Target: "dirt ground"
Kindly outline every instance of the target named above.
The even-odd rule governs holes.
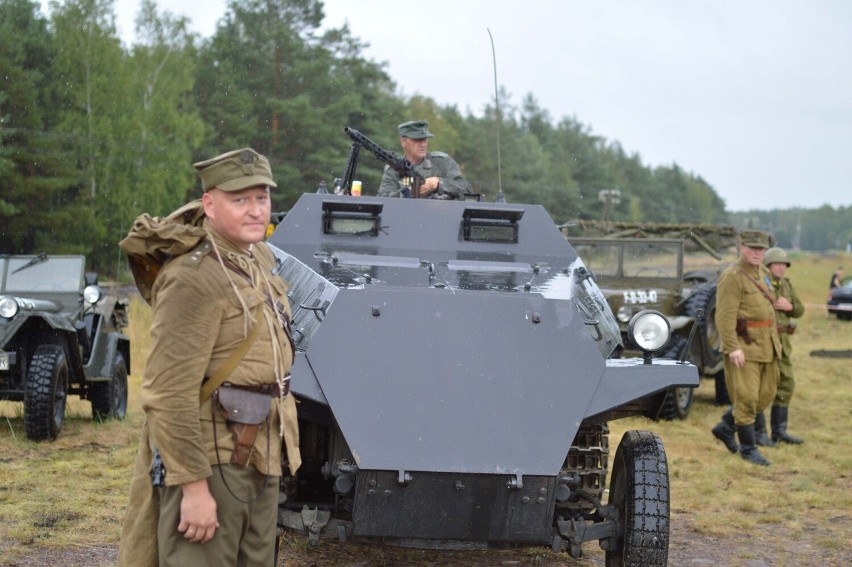
[[[831,527],[852,521],[852,515],[825,518],[808,531],[808,537],[797,541],[770,525],[757,526],[755,532],[731,537],[716,537],[699,534],[690,527],[690,513],[679,512],[673,516],[668,565],[672,567],[713,567],[720,566],[773,567],[811,565],[830,567],[852,565],[852,550],[849,542],[837,541],[837,546],[813,545],[814,540],[826,541],[841,536],[842,532]],[[584,557],[575,560],[565,553],[557,553],[545,548],[528,548],[470,551],[413,550],[388,546],[324,541],[316,548],[309,548],[299,535],[284,534],[277,567],[386,567],[406,565],[416,567],[447,566],[472,567],[486,565],[501,566],[582,567],[601,566],[605,564],[604,554],[594,542],[584,545]],[[107,547],[81,548],[57,550],[43,548],[35,549],[25,558],[10,562],[0,561],[2,567],[41,567],[47,565],[70,567],[98,567],[116,564],[117,547]],[[0,542],[0,558],[4,546]]]

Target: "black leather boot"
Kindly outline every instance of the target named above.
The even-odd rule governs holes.
[[[740,449],[736,441],[735,436],[737,430],[734,421],[731,407],[722,417],[722,419],[712,430],[713,435],[718,439],[723,442],[726,447],[730,452],[735,453]]]
[[[783,442],[791,444],[801,444],[805,441],[800,438],[792,436],[787,433],[788,411],[788,407],[785,407],[773,405],[771,411],[771,419],[772,439],[777,442]]]
[[[775,447],[775,442],[769,436],[767,432],[765,416],[763,412],[761,412],[756,414],[754,427],[755,431],[755,438],[757,446]]]
[[[756,446],[754,424],[745,426],[737,426],[737,432],[740,443],[740,453],[742,458],[752,463],[764,466],[767,466],[771,463],[763,457]]]

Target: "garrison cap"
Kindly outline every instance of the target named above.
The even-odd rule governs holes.
[[[418,121],[408,121],[398,125],[399,136],[402,137],[414,139],[421,139],[435,137],[428,130],[428,122],[422,120]]]
[[[745,230],[740,232],[739,236],[741,244],[749,247],[758,248],[769,248],[770,244],[769,241],[769,236],[767,233],[757,230]]]
[[[205,192],[213,188],[217,188],[225,192],[238,191],[260,185],[272,187],[278,187],[273,180],[269,160],[249,147],[238,150],[228,152],[211,159],[193,164],[198,171],[202,182],[202,187]]]
[[[791,264],[788,258],[788,256],[785,250],[779,247],[772,247],[766,251],[763,262],[765,266],[775,263],[783,263],[789,268]]]

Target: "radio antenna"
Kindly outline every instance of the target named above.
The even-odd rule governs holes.
[[[502,179],[501,160],[500,143],[501,115],[497,77],[496,54],[493,38],[489,28],[486,28],[490,39],[492,51],[495,97],[495,102],[497,129],[496,137],[497,145],[497,158],[498,180],[498,193],[496,198],[496,202],[505,202],[505,196],[502,190]]]

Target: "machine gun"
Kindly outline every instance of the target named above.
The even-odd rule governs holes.
[[[365,148],[371,152],[380,160],[397,172],[403,184],[402,192],[404,197],[420,198],[420,188],[425,179],[415,171],[414,166],[404,157],[400,157],[378,145],[354,128],[344,127],[345,133],[353,140],[344,176],[335,180],[335,193],[350,194],[352,182],[356,171],[361,147]]]

